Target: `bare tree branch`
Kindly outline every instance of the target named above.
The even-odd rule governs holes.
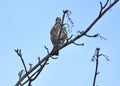
[[[26,84],[28,82],[29,82],[28,85],[28,86],[32,84],[30,83],[35,80],[41,72],[44,67],[47,63],[48,59],[46,59],[43,63],[42,61],[42,65],[40,59],[38,58],[38,59],[40,66],[39,64],[40,68],[39,68],[30,76],[30,80],[28,79],[22,83],[22,86]]]
[[[61,49],[72,43],[86,34],[88,34],[86,33],[92,29],[92,28],[103,15],[111,8],[120,0],[116,0],[115,2],[111,3],[111,5],[110,5],[106,8],[104,10],[101,14],[101,16],[98,15],[96,18],[88,27],[83,33],[76,36],[75,38],[71,39],[68,43],[63,45],[60,49]]]
[[[23,75],[22,75],[21,79],[17,81],[17,84],[16,82],[15,86],[19,86],[21,83],[22,85],[27,83],[28,81],[31,85],[31,80],[34,75],[33,81],[35,78],[36,80],[35,76],[36,78],[39,74],[40,76],[40,74],[42,70],[45,66],[47,63],[47,62],[52,55],[55,51],[55,49],[51,49],[53,50],[47,54],[49,55],[47,55],[43,58],[39,61],[41,62],[36,63],[36,65],[34,65],[31,69],[27,71],[27,69],[25,65],[23,64],[25,67],[24,66],[26,73]],[[104,4],[105,7],[101,9],[105,9],[103,10],[102,10],[98,16],[96,18],[88,27],[89,28],[85,28],[87,29],[81,34],[80,34],[73,38],[71,36],[70,40],[68,40],[61,48],[57,49],[60,50],[69,45],[73,43],[75,43],[75,41],[81,38],[81,37],[86,35],[97,22],[106,12],[116,4],[119,0],[116,0],[112,3],[110,3],[112,4],[107,7],[106,8],[107,4],[106,6]],[[63,24],[65,16],[69,10],[65,10],[64,12],[63,10],[62,24],[63,26],[64,24],[64,22]],[[21,51],[18,51],[18,49],[14,51],[18,54],[17,55],[21,57],[22,56]],[[29,75],[32,74],[30,77],[30,79],[29,79],[23,83],[21,82],[23,81],[27,78],[25,77],[29,77],[27,76]],[[106,4],[108,1],[110,0],[107,0]],[[34,70],[39,69],[36,71]]]
[[[101,56],[105,57],[108,62],[110,60],[106,57],[109,57],[103,54],[98,53],[100,52],[100,48],[96,48],[95,52],[93,56],[92,61],[94,61],[95,59],[96,63],[95,72],[93,82],[93,86],[95,86],[96,82],[97,75],[101,72],[98,72],[99,59],[100,55]]]
[[[21,49],[16,49],[15,51],[20,58],[24,67],[26,74],[28,72],[27,69],[27,68],[24,61],[22,56]],[[27,74],[28,79],[30,79],[28,75]]]
[[[100,48],[96,48],[95,52],[94,57],[96,57],[96,64],[94,77],[93,84],[93,86],[95,86],[96,80],[97,75],[99,74],[98,71],[99,58],[99,54]]]

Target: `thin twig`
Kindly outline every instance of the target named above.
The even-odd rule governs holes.
[[[84,43],[80,44],[73,42],[74,45],[80,46],[84,46]]]
[[[29,71],[31,69],[33,64],[29,63],[30,69],[29,67]]]
[[[87,34],[84,36],[91,37],[98,37],[99,34],[98,33],[94,35],[87,35]]]
[[[102,41],[102,39],[107,40],[106,38],[102,36],[98,33],[94,35],[87,35],[87,34],[84,36],[91,37],[99,37]]]
[[[44,47],[47,51],[48,55],[49,54],[49,50],[45,45]]]
[[[22,57],[21,49],[19,49],[15,50],[15,51],[20,58],[24,67],[26,74],[27,72],[27,68],[24,61]]]
[[[106,7],[108,4],[109,0],[107,0],[104,6],[103,7],[102,2],[100,2],[101,10],[100,8],[99,16],[101,16],[102,12]]]
[[[108,61],[110,61],[109,57],[108,59],[109,56],[102,54],[99,55],[102,56]]]
[[[55,57],[51,56],[52,59],[58,59],[58,57]]]

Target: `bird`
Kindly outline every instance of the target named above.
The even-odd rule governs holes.
[[[53,49],[55,49],[55,52],[51,55],[55,55],[58,56],[59,54],[59,50],[58,49],[63,46],[64,43],[67,37],[67,33],[66,28],[63,24],[62,26],[62,21],[60,17],[57,17],[55,23],[50,32],[50,38],[53,45]]]

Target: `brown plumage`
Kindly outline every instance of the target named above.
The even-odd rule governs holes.
[[[52,54],[55,55],[59,55],[59,51],[58,50],[64,43],[67,37],[67,33],[66,29],[62,24],[61,18],[57,17],[56,20],[55,24],[52,28],[50,32],[50,38],[52,42],[54,48],[56,52]]]

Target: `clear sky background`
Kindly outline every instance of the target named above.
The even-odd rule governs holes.
[[[42,59],[47,53],[44,47],[46,45],[51,51],[52,45],[50,39],[50,31],[55,22],[55,19],[57,16],[62,17],[62,11],[67,9],[73,11],[71,17],[74,23],[74,28],[72,28],[71,34],[77,35],[77,31],[81,31],[86,29],[91,22],[95,19],[99,12],[100,8],[100,3],[99,5],[100,0],[71,0],[67,1],[63,0],[41,0],[43,1],[37,0],[0,0],[0,60],[0,65],[1,69],[0,74],[0,86],[14,86],[18,79],[18,73],[23,67],[20,59],[13,50],[16,49],[22,49],[23,56],[26,63],[27,67],[29,67],[28,63],[32,63],[34,66],[38,61],[37,59],[39,55]],[[108,40],[102,40],[99,38],[91,38],[83,37],[76,42],[79,43],[84,43],[86,46],[79,46],[73,45],[68,46],[60,51],[59,59],[55,60],[51,59],[49,61],[50,64],[45,67],[41,74],[32,84],[34,86],[92,86],[93,79],[95,66],[95,62],[91,62],[92,57],[97,46],[101,48],[100,52],[109,56],[110,61],[106,61],[105,58],[100,57],[99,70],[100,73],[97,78],[96,84],[100,86],[120,86],[120,67],[119,69],[120,63],[120,38],[119,40],[120,34],[120,1],[112,9],[108,11],[92,29],[88,34],[93,34],[99,33]],[[107,0],[102,0],[103,4]]]

